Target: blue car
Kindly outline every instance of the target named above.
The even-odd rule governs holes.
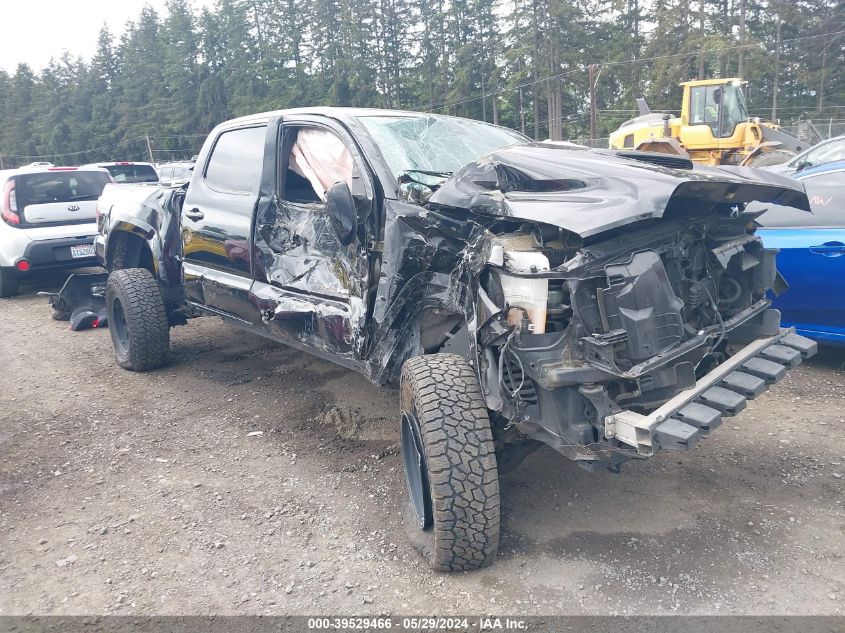
[[[805,169],[794,176],[805,185],[813,213],[802,212],[789,207],[775,206],[758,218],[758,233],[767,248],[777,248],[781,250],[777,260],[779,270],[790,286],[789,290],[775,299],[774,306],[782,312],[782,321],[785,326],[795,326],[798,333],[822,343],[845,347],[845,159]]]

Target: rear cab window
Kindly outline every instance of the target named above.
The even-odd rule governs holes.
[[[151,165],[141,164],[133,164],[119,165],[110,165],[105,167],[117,183],[131,183],[158,182],[159,179],[154,169]]]

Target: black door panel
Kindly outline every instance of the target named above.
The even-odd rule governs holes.
[[[197,166],[184,202],[181,221],[183,252],[187,296],[190,301],[251,322],[261,322],[249,304],[249,290],[252,278],[251,230],[253,213],[258,196],[258,181],[261,172],[266,125],[224,130],[217,138],[204,166]]]

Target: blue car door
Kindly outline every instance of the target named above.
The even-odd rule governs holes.
[[[778,269],[789,284],[789,290],[776,299],[773,306],[781,310],[783,324],[795,326],[799,333],[825,343],[845,346],[845,194],[845,167],[838,170],[827,170],[802,176],[812,208],[812,214],[784,207],[775,207],[761,216],[758,221],[763,226],[757,231],[767,248],[781,249],[777,259]]]

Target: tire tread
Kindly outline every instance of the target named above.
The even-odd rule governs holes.
[[[9,298],[17,295],[19,290],[19,280],[16,272],[13,268],[3,267],[0,270],[0,298]]]
[[[402,409],[407,410],[413,405],[419,425],[428,468],[434,522],[432,539],[411,538],[417,548],[433,569],[441,571],[460,571],[481,568],[496,560],[500,532],[500,503],[497,464],[489,417],[474,370],[467,360],[457,355],[441,353],[410,358],[403,366],[401,385]]]
[[[119,300],[123,308],[129,332],[129,352],[124,358],[119,352],[115,341],[115,356],[118,364],[125,369],[140,372],[156,369],[164,364],[169,348],[169,323],[163,297],[155,279],[148,270],[139,268],[115,270],[109,275],[106,291],[109,322],[113,324],[112,303],[115,297]],[[113,338],[117,335],[112,331]]]

